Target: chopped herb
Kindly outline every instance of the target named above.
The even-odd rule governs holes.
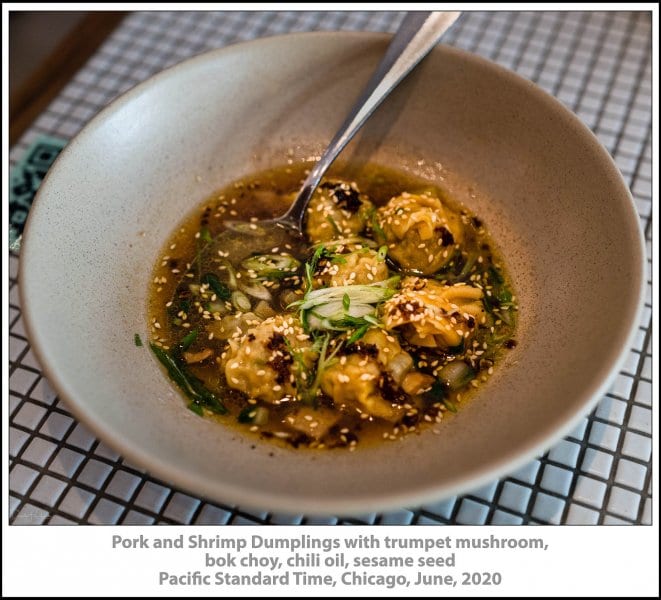
[[[229,300],[231,296],[231,291],[228,286],[222,283],[215,274],[211,273],[207,273],[201,277],[201,283],[206,284],[210,287],[220,300]]]
[[[298,306],[301,312],[301,320],[306,328],[310,330],[331,330],[342,331],[363,326],[366,321],[356,321],[356,319],[365,319],[371,317],[370,323],[376,323],[376,305],[390,298],[395,292],[395,285],[400,279],[396,277],[385,281],[373,284],[340,286],[312,290],[308,290],[303,299],[292,306]]]
[[[246,294],[238,290],[231,293],[231,299],[232,303],[237,310],[244,312],[250,311],[252,306],[250,301]]]
[[[135,332],[134,337],[134,343],[136,347],[142,347],[143,345],[142,341],[139,334]]]
[[[198,335],[198,330],[196,329],[189,332],[180,342],[179,347],[182,352],[186,351],[193,343],[196,339]]]
[[[461,360],[455,360],[446,364],[438,373],[439,378],[444,384],[448,388],[453,391],[458,391],[462,389],[476,377],[477,373],[469,364]]]
[[[284,254],[262,254],[252,256],[244,260],[240,265],[245,269],[254,272],[259,278],[274,279],[279,279],[291,276],[298,270],[301,264],[299,260],[290,255]]]
[[[253,405],[249,405],[244,407],[241,411],[237,417],[237,421],[240,423],[253,423],[256,413],[257,407]]]
[[[201,404],[194,402],[196,401],[192,401],[188,404],[187,408],[198,415],[199,416],[203,416],[204,414],[203,408],[202,408]]]
[[[443,401],[447,394],[447,387],[441,380],[435,380],[428,391],[423,394],[423,400],[431,404],[437,403]]]
[[[496,298],[501,306],[510,303],[512,300],[512,294],[507,288],[503,287],[498,290],[496,294]]]
[[[200,237],[204,242],[211,243],[213,240],[208,228],[204,227],[200,230]]]
[[[457,408],[455,403],[450,399],[446,397],[442,401],[443,403],[450,412],[455,413],[457,412]]]
[[[354,333],[348,338],[347,344],[350,345],[355,343],[362,338],[369,329],[369,325],[365,324],[354,331]]]
[[[379,243],[383,243],[387,240],[385,233],[380,225],[378,221],[376,210],[375,208],[372,208],[369,214],[370,224],[376,239]]]
[[[226,414],[228,411],[221,401],[210,391],[204,387],[203,382],[187,372],[185,367],[182,362],[163,349],[152,343],[150,346],[151,350],[166,369],[170,377],[177,386],[191,399],[193,403],[207,407],[213,412],[220,414]]]
[[[341,229],[333,218],[332,216],[328,215],[326,218],[333,228],[336,235],[341,235],[342,233]]]
[[[306,387],[302,388],[301,399],[303,403],[310,405],[316,405],[318,391],[321,385],[321,379],[326,370],[335,364],[336,360],[335,356],[342,346],[341,342],[337,343],[335,349],[329,353],[328,349],[331,337],[330,334],[326,334],[315,340],[314,346],[318,348],[319,356],[311,383]]]
[[[305,270],[307,283],[307,287],[308,291],[312,289],[313,283],[314,273],[316,272],[319,262],[324,256],[329,254],[329,252],[324,245],[318,245],[309,262],[305,262]]]
[[[488,270],[489,273],[494,282],[500,284],[504,283],[504,279],[501,274],[500,272],[495,266],[491,265]]]

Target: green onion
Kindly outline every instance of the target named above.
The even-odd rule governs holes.
[[[457,408],[454,402],[448,398],[444,398],[442,401],[443,403],[450,412],[455,413],[457,412]]]
[[[200,230],[200,239],[208,243],[212,242],[213,240],[208,228],[204,227]]]
[[[443,401],[447,394],[447,387],[441,380],[436,380],[428,391],[423,394],[422,399],[431,404]]]
[[[397,276],[390,279],[372,284],[341,286],[312,290],[307,293],[300,305],[300,310],[306,310],[335,300],[339,300],[343,298],[345,294],[348,294],[352,303],[367,304],[372,304],[384,301],[388,299],[394,295],[395,291],[394,287],[400,279]]]
[[[201,417],[205,414],[201,405],[193,401],[188,404],[187,408]]]
[[[340,228],[337,224],[335,220],[329,215],[326,218],[327,220],[331,225],[336,235],[342,235],[342,232]]]
[[[144,346],[143,345],[142,341],[138,333],[135,333],[134,336],[134,342],[135,346],[140,347]]]
[[[385,259],[387,254],[388,248],[386,245],[382,245],[379,249],[377,253],[377,260],[381,261],[382,263]]]
[[[458,391],[465,387],[469,382],[475,378],[477,374],[470,365],[460,360],[456,360],[448,363],[439,370],[438,377],[451,391]]]
[[[506,308],[502,308],[499,313],[500,318],[504,324],[511,327],[514,323],[515,318],[513,312]]]
[[[228,411],[221,401],[210,391],[204,387],[203,382],[195,377],[187,371],[182,362],[155,344],[151,343],[150,348],[154,354],[166,369],[170,378],[184,393],[194,404],[206,407],[212,411],[219,414],[226,414]]]
[[[252,423],[256,425],[264,425],[268,422],[269,414],[268,409],[262,406],[248,405],[241,411],[237,417],[238,423]]]
[[[299,373],[297,377],[297,390],[302,402],[307,405],[315,406],[317,401],[317,396],[321,383],[322,376],[327,369],[336,363],[336,355],[342,347],[342,342],[338,343],[332,352],[328,353],[328,347],[331,339],[330,334],[327,333],[316,338],[313,347],[319,354],[313,378],[308,373],[308,377],[305,381],[301,378]],[[290,353],[296,362],[301,362],[300,370],[304,373],[305,365],[299,352],[292,353],[290,349]]]
[[[512,294],[507,288],[503,287],[496,292],[495,296],[498,301],[501,305],[509,303],[512,301]]]
[[[227,312],[227,308],[224,303],[218,302],[211,302],[206,305],[206,310],[213,314],[214,313],[224,314]]]
[[[344,311],[348,311],[349,310],[351,301],[348,293],[345,293],[343,297],[342,303]]]
[[[201,283],[206,284],[209,286],[220,300],[229,300],[231,296],[231,292],[229,288],[224,284],[220,281],[216,275],[212,273],[207,273],[201,277]]]
[[[257,406],[249,405],[243,408],[237,417],[238,422],[243,424],[248,423],[252,423],[254,420],[257,408]]]
[[[362,338],[369,329],[369,325],[367,324],[362,326],[355,330],[353,334],[348,338],[347,343],[349,345],[353,344]]]
[[[503,278],[501,273],[500,272],[495,266],[491,265],[488,270],[491,277],[494,281],[496,283],[500,284],[504,283],[504,278]]]
[[[332,252],[328,251],[324,245],[318,245],[316,248],[310,260],[305,263],[305,271],[308,291],[312,289],[314,274],[316,272],[319,261],[325,256],[327,257],[332,256]]]
[[[196,329],[189,332],[180,342],[179,347],[182,352],[187,350],[193,343],[196,339],[198,335],[198,330]]]
[[[293,275],[298,269],[301,263],[297,259],[290,255],[266,254],[261,254],[250,257],[242,261],[241,265],[244,269],[252,271],[259,277],[264,278],[273,278],[278,279],[287,277]]]
[[[386,236],[378,221],[376,211],[375,209],[372,209],[370,216],[370,220],[371,226],[375,235],[375,238],[380,242],[386,242]]]
[[[340,286],[312,290],[308,290],[303,299],[289,306],[299,306],[301,322],[306,330],[329,330],[344,331],[352,329],[361,328],[366,325],[378,325],[375,305],[390,298],[395,292],[394,286],[400,280],[397,276],[376,284]]]
[[[243,312],[247,312],[251,310],[251,303],[248,297],[242,292],[237,290],[231,293],[231,300],[236,309]]]
[[[272,302],[272,295],[268,288],[263,284],[258,281],[253,280],[249,283],[240,283],[238,286],[241,291],[251,296],[263,301]]]

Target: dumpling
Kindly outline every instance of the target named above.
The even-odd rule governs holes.
[[[400,327],[404,336],[412,345],[446,348],[460,346],[462,341],[470,337],[480,324],[487,321],[482,301],[483,293],[481,288],[465,284],[444,285],[436,281],[417,277],[407,277],[402,282],[401,291],[385,302],[382,308],[382,319],[387,331]]]
[[[224,368],[225,376],[229,387],[240,391],[253,398],[276,404],[285,397],[291,400],[296,399],[296,383],[300,367],[311,368],[316,358],[316,353],[311,349],[312,345],[299,323],[292,317],[279,315],[265,320],[258,325],[249,329],[240,337],[231,339]],[[296,353],[296,357],[292,356],[292,352]]]
[[[438,198],[427,194],[412,194],[405,192],[393,198],[377,211],[377,221],[385,236],[389,256],[405,269],[415,271],[425,275],[433,274],[451,260],[455,250],[463,241],[464,233],[461,217],[444,206]]]
[[[388,279],[389,275],[387,266],[384,258],[374,250],[364,248],[344,254],[336,254],[333,258],[320,261],[320,268],[317,280],[318,284],[325,287],[332,286],[342,286],[358,284],[371,284]]]
[[[414,395],[429,387],[434,379],[414,370],[412,357],[403,349],[395,338],[378,328],[371,328],[354,347],[355,351],[338,359],[336,363],[325,371],[321,379],[321,385],[323,392],[332,398],[336,406],[350,409],[355,408],[361,412],[393,422],[398,420],[404,413],[404,405],[407,401],[401,390],[406,387],[409,394]]]
[[[324,393],[332,398],[336,407],[346,410],[356,409],[360,412],[364,412],[370,415],[388,420],[394,420],[402,410],[400,408],[387,401],[382,397],[379,387],[379,383],[382,376],[380,365],[374,358],[357,354],[349,354],[340,358],[337,363],[327,369],[323,374],[321,380],[321,387]]]
[[[355,236],[365,229],[369,216],[373,210],[373,205],[367,197],[359,192],[355,184],[336,180],[322,183],[315,192],[307,210],[306,232],[309,239],[314,243],[324,242],[347,237]]]

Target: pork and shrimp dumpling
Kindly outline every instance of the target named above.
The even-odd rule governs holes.
[[[416,277],[408,277],[403,280],[400,292],[384,303],[382,309],[384,326],[389,330],[399,329],[410,344],[426,347],[451,348],[459,346],[476,332],[480,324],[486,323],[486,315],[482,299],[484,294],[481,288],[462,283],[451,285],[443,284],[435,280]]]
[[[406,394],[416,395],[428,389],[433,382],[433,377],[419,373],[413,369],[413,358],[403,349],[395,338],[377,328],[368,330],[359,343],[350,347],[351,352],[340,357],[335,363],[322,374],[321,385],[323,392],[333,399],[334,404],[341,410],[352,411],[393,422],[397,421],[411,406],[407,406],[408,398]]]
[[[377,220],[388,247],[388,255],[406,270],[430,276],[451,261],[456,249],[460,248],[464,237],[464,231],[461,216],[443,205],[437,197],[427,193],[415,194],[405,192],[391,199],[388,203],[377,210]]]
[[[358,235],[365,230],[370,216],[374,210],[373,204],[366,195],[360,193],[355,183],[334,180],[323,183],[316,189],[307,210],[306,229],[307,238],[314,243],[333,241],[334,239],[347,238]]]
[[[224,370],[228,386],[245,394],[249,397],[278,405],[283,399],[296,400],[296,382],[304,370],[312,367],[315,357],[309,337],[295,317],[279,315],[267,319],[256,326],[249,329],[242,336],[230,339]]]
[[[347,253],[337,253],[319,262],[318,273],[315,284],[320,287],[371,284],[387,280],[390,276],[384,255],[369,248],[360,248]]]
[[[283,228],[272,234],[258,222],[283,214],[297,193],[310,165],[293,163],[237,181],[218,191],[182,224],[167,242],[153,273],[150,294],[150,347],[194,413],[268,442],[292,448],[348,448],[380,444],[409,437],[406,443],[417,444],[415,433],[444,435],[452,425],[441,423],[467,399],[468,391],[487,382],[502,354],[515,347],[516,303],[504,265],[482,220],[434,184],[375,164],[351,168],[353,179],[327,178],[316,189],[306,214],[304,236],[297,236]],[[231,243],[220,244],[230,232]]]

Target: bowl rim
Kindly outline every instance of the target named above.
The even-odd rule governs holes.
[[[611,174],[626,196],[629,215],[638,232],[638,246],[631,245],[632,257],[637,251],[639,261],[635,308],[627,307],[632,316],[628,327],[612,345],[612,349],[600,368],[606,373],[597,386],[585,391],[577,409],[561,425],[539,434],[525,446],[506,453],[452,483],[429,483],[409,491],[391,494],[385,498],[359,497],[326,500],[324,496],[302,501],[292,495],[276,494],[269,490],[258,491],[216,480],[211,481],[163,462],[155,455],[126,439],[86,410],[85,405],[71,389],[66,376],[59,373],[46,359],[48,342],[37,328],[26,287],[29,281],[29,260],[33,237],[38,236],[31,224],[38,221],[51,178],[65,160],[104,120],[163,79],[173,77],[192,66],[222,59],[245,48],[285,43],[290,39],[309,37],[360,38],[369,43],[390,39],[391,34],[360,31],[323,31],[290,33],[247,40],[198,54],[158,72],[119,95],[93,117],[67,144],[47,173],[36,195],[26,223],[19,263],[19,287],[21,298],[21,311],[28,338],[46,377],[73,415],[97,436],[127,459],[172,486],[182,488],[212,501],[292,514],[329,515],[365,514],[366,508],[380,511],[422,504],[464,493],[512,472],[542,454],[573,429],[592,409],[608,390],[624,363],[637,331],[644,307],[646,280],[646,247],[633,197],[615,162],[593,132],[569,109],[535,83],[496,63],[473,53],[440,43],[432,52],[444,52],[458,60],[476,63],[483,68],[487,68],[549,105],[551,110],[580,132],[605,169]]]

